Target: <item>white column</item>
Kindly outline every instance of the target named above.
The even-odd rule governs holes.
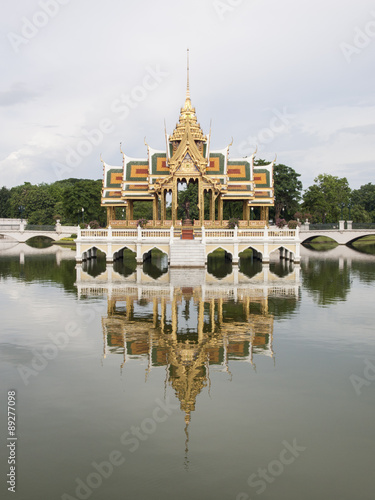
[[[301,245],[299,241],[297,243],[296,241],[295,248],[296,246],[294,260],[295,263],[299,263],[301,259],[300,250],[300,245]]]
[[[238,271],[238,266],[237,266],[233,268],[233,283],[234,285],[238,285],[238,275],[239,269]]]
[[[170,228],[170,245],[174,244],[173,243],[174,233],[174,229],[173,224]]]
[[[141,242],[137,242],[136,245],[136,260],[137,264],[141,264],[143,263],[142,252],[142,244]]]
[[[269,236],[268,232],[268,228],[267,225],[264,229],[264,236],[263,251],[262,262],[265,263],[269,263],[269,255],[268,242]]]
[[[80,241],[81,237],[81,230],[79,225],[78,224],[77,231],[77,239],[75,240],[76,244],[76,260],[77,262],[81,262],[82,260],[81,245]]]
[[[137,226],[137,233],[136,252],[136,260],[137,264],[141,264],[143,263],[142,254],[142,228],[139,226]]]
[[[237,225],[235,225],[234,232],[234,242],[233,247],[234,245],[232,264],[238,265],[239,258],[238,255],[238,229]]]
[[[113,264],[111,263],[106,265],[107,274],[108,278],[107,279],[109,283],[111,283],[113,279]]]
[[[300,283],[300,265],[295,265],[294,267],[295,281],[298,283]]]
[[[107,249],[106,262],[113,262],[112,245],[112,229],[110,225],[109,224],[107,231]]]
[[[263,277],[264,284],[265,283],[267,283],[269,279],[269,264],[267,263],[262,265]]]

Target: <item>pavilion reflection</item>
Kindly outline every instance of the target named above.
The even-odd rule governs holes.
[[[255,354],[273,357],[273,316],[267,312],[267,297],[251,297],[244,294],[241,301],[236,304],[222,296],[209,296],[203,300],[200,287],[184,287],[175,289],[172,297],[160,292],[139,298],[137,290],[117,293],[108,298],[108,315],[102,319],[103,330],[104,358],[109,354],[119,353],[123,355],[122,368],[129,358],[147,357],[147,366],[146,377],[154,366],[167,366],[167,382],[173,387],[188,421],[191,412],[195,410],[196,398],[210,380],[210,367],[214,366],[229,373],[229,360],[240,360],[252,363]],[[228,318],[224,312],[230,313]]]
[[[118,281],[112,269],[106,269],[106,275],[95,279],[85,276],[79,265],[77,265],[77,285],[79,296],[107,295],[107,315],[102,318],[103,338],[103,358],[117,353],[122,356],[121,371],[130,359],[144,359],[146,363],[146,380],[153,367],[166,367],[165,387],[170,384],[180,402],[180,408],[185,414],[186,425],[190,422],[191,414],[195,409],[197,397],[205,387],[210,386],[210,371],[224,371],[231,377],[230,364],[239,361],[249,363],[255,368],[255,360],[258,355],[274,359],[273,341],[274,329],[274,315],[269,309],[269,300],[279,298],[297,304],[299,292],[299,267],[284,279],[278,277],[265,268],[262,275],[252,281],[237,271],[236,275],[223,280],[217,280],[203,270],[195,270],[188,273],[172,269],[159,280],[151,281],[149,277],[137,275]]]

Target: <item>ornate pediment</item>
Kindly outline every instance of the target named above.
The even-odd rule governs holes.
[[[176,170],[179,174],[183,173],[192,174],[196,174],[200,173],[200,170],[195,164],[189,153],[186,153],[186,154],[181,163],[177,168]]]

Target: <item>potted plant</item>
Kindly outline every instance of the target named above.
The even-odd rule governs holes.
[[[295,229],[301,224],[296,220],[290,220],[288,223],[288,228],[291,229]]]
[[[228,228],[230,229],[234,229],[236,225],[238,228],[239,220],[238,218],[230,218],[228,222]]]
[[[276,220],[276,226],[281,229],[285,226],[286,226],[287,223],[285,219],[280,218]]]
[[[144,218],[142,218],[137,221],[137,226],[141,227],[143,229],[145,228],[148,222],[148,219]]]
[[[89,227],[92,229],[96,229],[100,228],[100,223],[96,220],[92,220],[94,221],[89,222]]]

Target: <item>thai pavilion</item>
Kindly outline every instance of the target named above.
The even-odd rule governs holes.
[[[189,86],[189,68],[185,103],[180,112],[179,120],[171,136],[165,133],[166,143],[166,151],[155,150],[147,145],[147,159],[137,159],[129,157],[122,151],[122,166],[110,166],[102,160],[104,174],[101,205],[107,208],[107,223],[113,227],[125,227],[138,225],[133,219],[133,204],[138,201],[148,201],[153,203],[153,220],[147,226],[160,227],[180,226],[182,221],[177,220],[178,196],[178,184],[182,182],[198,182],[198,198],[199,220],[194,221],[194,226],[217,227],[225,227],[228,221],[223,221],[223,202],[243,201],[243,220],[239,222],[240,227],[252,226],[263,227],[268,223],[270,206],[274,205],[273,174],[273,162],[268,165],[256,166],[254,162],[255,153],[250,156],[238,159],[229,159],[229,145],[223,149],[214,151],[210,150],[211,132],[205,136],[197,120],[196,112],[191,102]],[[210,220],[204,220],[204,213],[205,193],[209,193],[209,206]],[[260,207],[260,221],[251,220],[251,211],[252,207]],[[126,209],[126,220],[116,220],[116,208]],[[171,217],[167,220],[167,202],[171,198]]]

